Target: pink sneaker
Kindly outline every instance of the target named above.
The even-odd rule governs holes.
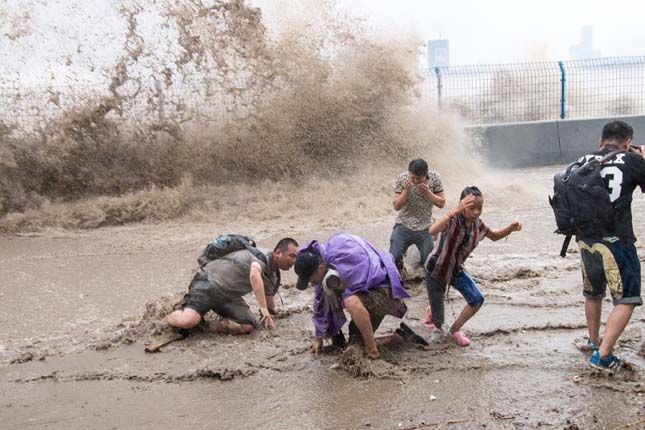
[[[469,346],[470,344],[470,340],[461,332],[460,331],[450,334],[450,335],[458,346],[463,347]]]
[[[431,308],[427,307],[424,316],[422,324],[429,330],[435,330],[436,328],[431,318],[430,309]]]

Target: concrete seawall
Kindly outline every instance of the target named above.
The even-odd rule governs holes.
[[[617,119],[624,120],[634,128],[634,145],[645,145],[645,116],[626,116],[609,118],[583,119],[497,124],[467,127],[467,131],[481,141],[486,155],[491,165],[504,168],[515,167],[541,166],[559,164],[566,164],[584,155],[593,151],[597,148],[603,125],[608,122]]]

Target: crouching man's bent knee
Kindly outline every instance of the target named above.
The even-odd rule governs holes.
[[[189,329],[194,327],[198,325],[201,321],[202,317],[198,312],[193,309],[189,308],[185,308],[183,309],[174,311],[166,317],[166,320],[169,325],[176,328],[185,329]]]
[[[170,313],[166,318],[167,323],[171,326],[181,329],[191,329],[198,325],[202,320],[204,314],[209,311],[211,307],[209,295],[203,290],[209,286],[206,281],[198,281],[195,285],[188,293],[186,293],[179,304],[181,308]]]

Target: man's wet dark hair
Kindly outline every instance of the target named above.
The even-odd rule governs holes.
[[[483,197],[483,195],[481,191],[478,187],[474,186],[467,186],[462,192],[460,198],[460,200],[464,199],[464,198],[469,195],[473,195],[484,198]]]
[[[422,159],[414,159],[416,160],[412,160],[409,164],[408,171],[412,173],[417,176],[426,176],[428,173],[428,165],[426,161]]]
[[[616,120],[608,123],[603,127],[601,139],[604,140],[615,140],[616,142],[623,143],[627,140],[633,138],[634,131],[632,127],[623,121]]]
[[[299,246],[298,242],[291,238],[287,237],[282,239],[275,245],[274,252],[279,250],[283,252],[286,252],[289,246],[290,245],[294,245],[295,247]]]

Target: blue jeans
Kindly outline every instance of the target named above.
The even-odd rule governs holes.
[[[431,310],[433,323],[437,328],[441,328],[445,320],[444,305],[444,297],[446,290],[446,285],[433,278],[428,274],[426,278],[426,284]],[[464,298],[469,306],[476,307],[481,306],[484,302],[484,298],[473,279],[464,271],[460,271],[452,280],[452,285]]]
[[[394,226],[390,240],[390,252],[393,256],[396,266],[400,272],[403,268],[403,258],[408,248],[414,244],[418,248],[420,255],[420,264],[424,264],[433,247],[433,236],[426,230],[417,231],[410,229],[399,223]]]

